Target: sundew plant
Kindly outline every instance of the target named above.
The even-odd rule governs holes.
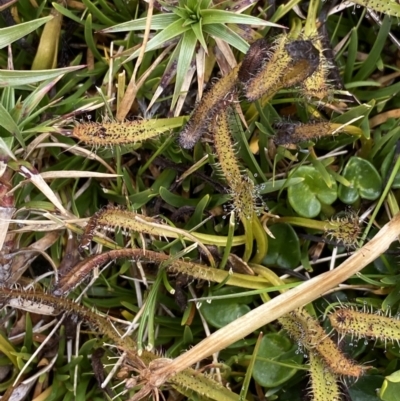
[[[72,0],[57,2],[19,0],[0,3],[0,393],[2,400],[164,400],[396,401],[400,390],[400,269],[398,259],[400,184],[400,6],[395,0],[309,0],[178,0]]]

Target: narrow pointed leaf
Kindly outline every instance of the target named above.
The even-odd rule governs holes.
[[[170,40],[176,37],[181,35],[185,32],[191,29],[190,26],[184,27],[182,26],[183,22],[181,18],[170,25],[159,33],[147,43],[146,51],[150,51],[155,49]],[[125,62],[125,63],[135,58],[137,58],[142,48],[138,48]]]
[[[19,24],[9,27],[0,29],[0,49],[1,49],[32,32],[42,25],[49,21],[54,17],[48,16],[43,18],[42,18],[23,23]]]
[[[0,126],[2,127],[6,130],[12,135],[16,137],[22,146],[24,146],[25,145],[19,129],[16,123],[13,119],[10,114],[4,107],[0,102]]]
[[[142,19],[133,20],[116,25],[110,27],[102,30],[101,32],[105,33],[126,32],[128,31],[145,30],[147,18],[140,18]],[[156,30],[165,29],[173,23],[178,19],[178,15],[172,14],[161,14],[152,16],[151,25],[151,30]]]
[[[172,107],[174,107],[181,90],[184,79],[186,74],[189,70],[190,66],[193,56],[197,41],[195,33],[191,29],[184,34],[182,39],[181,48],[179,55],[177,69],[177,74],[174,95],[172,102]]]
[[[202,24],[200,21],[199,23],[193,24],[191,27],[196,36],[197,39],[200,43],[204,49],[207,54],[208,51],[207,44],[204,37],[202,29]]]
[[[281,27],[282,29],[282,25],[277,24],[266,21],[259,18],[248,15],[234,13],[229,11],[212,9],[208,9],[200,11],[200,14],[203,19],[203,24],[215,24],[219,23],[223,24],[228,23],[233,23],[253,25]]]
[[[211,35],[211,36],[219,38],[225,41],[235,48],[242,52],[242,53],[246,53],[249,48],[249,44],[243,39],[229,28],[222,24],[212,24],[203,26],[203,31]]]
[[[75,71],[86,66],[82,65],[78,66],[68,67],[64,68],[48,70],[27,71],[25,70],[0,70],[0,87],[13,86],[17,86],[31,84],[36,83],[43,80],[52,79],[66,73]]]
[[[20,107],[20,111],[19,116],[16,123],[24,122],[25,118],[29,116],[33,111],[37,107],[44,97],[54,86],[61,78],[61,75],[60,75],[54,79],[45,81],[41,84],[25,99]]]

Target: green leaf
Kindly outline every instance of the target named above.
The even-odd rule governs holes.
[[[400,283],[399,281],[386,297],[382,303],[382,307],[381,305],[382,310],[389,311],[397,304],[400,299]]]
[[[181,89],[186,75],[190,68],[190,66],[193,56],[197,41],[196,36],[193,30],[186,31],[181,39],[181,48],[179,53],[177,66],[176,81],[172,103],[172,108],[174,107],[178,98],[181,94]]]
[[[397,371],[386,377],[379,392],[379,395],[382,401],[400,401],[400,371]]]
[[[249,44],[241,37],[229,28],[222,24],[212,24],[203,26],[203,31],[209,34],[214,37],[216,37],[225,41],[243,53],[246,54],[249,48]]]
[[[376,389],[380,388],[382,384],[382,380],[383,380],[382,376],[376,375],[367,375],[360,378],[351,386],[349,386],[348,391],[350,395],[352,401],[378,401],[382,400],[376,393]],[[388,399],[384,401],[389,401]]]
[[[256,362],[254,366],[253,375],[254,378],[261,386],[271,388],[279,386],[289,380],[297,371],[297,369],[287,366],[283,366],[283,364],[291,365],[296,364],[300,364],[304,358],[298,351],[298,344],[293,345],[289,339],[281,334],[275,333],[271,333],[266,335],[262,338]]]
[[[164,29],[149,41],[146,46],[146,52],[153,50],[161,46],[168,41],[176,37],[181,35],[185,32],[191,29],[189,25],[185,27],[183,25],[184,20],[180,19],[174,22]],[[129,56],[125,63],[137,57],[142,49],[139,48]]]
[[[198,0],[197,3],[197,10],[200,11],[200,10],[208,8],[212,2],[211,0]]]
[[[13,137],[3,138],[0,137],[0,154],[4,154],[11,159],[16,160],[15,156],[14,155],[11,150],[13,145],[14,139]]]
[[[84,65],[55,69],[49,70],[25,71],[27,70],[0,70],[0,87],[13,86],[19,86],[36,83],[43,80],[52,79],[69,72],[72,72],[85,67]]]
[[[7,130],[11,135],[16,137],[22,146],[25,146],[25,144],[20,131],[16,123],[11,116],[9,112],[5,109],[1,103],[0,104],[0,126]]]
[[[392,165],[393,157],[395,152],[395,148],[393,148],[388,154],[385,158],[381,166],[381,176],[383,179],[387,179],[387,176]],[[396,189],[400,188],[400,173],[399,171],[396,175],[392,184],[392,189]]]
[[[351,125],[360,126],[363,119],[368,117],[375,105],[375,101],[373,100],[368,103],[364,104],[354,107],[350,108],[350,110],[339,116],[332,119],[333,123],[341,124],[345,124],[358,117],[363,116],[364,118],[360,118],[352,122]]]
[[[22,104],[18,104],[15,108],[19,112],[15,114],[18,116],[17,121],[19,128],[23,126],[26,120],[31,114],[43,99],[48,93],[62,77],[60,74],[59,76],[51,80],[47,80],[42,83],[33,91],[25,98]],[[48,106],[50,107],[50,103]]]
[[[14,347],[8,339],[0,332],[0,350],[13,364],[13,365],[17,367],[17,358],[15,355],[16,351],[15,351]]]
[[[140,30],[144,30],[147,22],[147,18],[142,18],[140,19],[133,20],[116,25],[101,30],[101,32],[106,33],[126,32]],[[161,30],[166,28],[170,25],[178,20],[179,18],[175,13],[167,14],[163,13],[165,14],[153,15],[151,21],[151,30]]]
[[[90,12],[86,19],[84,32],[85,40],[86,43],[88,47],[96,58],[102,62],[103,58],[96,46],[94,42],[93,33],[92,18],[92,14],[91,16]]]
[[[343,177],[347,179],[351,183],[351,187],[346,187],[340,184],[338,194],[341,201],[347,204],[352,204],[357,201],[360,197],[364,199],[373,200],[377,199],[381,193],[382,187],[382,181],[378,172],[370,162],[364,159],[357,157],[351,157],[348,162],[343,171]]]
[[[204,317],[213,327],[220,328],[225,326],[233,321],[249,312],[251,308],[246,305],[252,301],[252,297],[247,296],[243,297],[231,298],[225,300],[221,299],[213,300],[210,303],[206,302],[202,302],[201,311]],[[238,289],[231,287],[224,287],[212,292],[211,296],[218,296],[235,294],[239,292]]]
[[[298,184],[304,181],[304,178],[291,178],[289,179],[285,179],[272,181],[268,181],[257,186],[257,187],[259,194],[265,194],[275,192],[292,185]]]
[[[294,178],[299,177],[304,178],[304,182],[288,187],[288,200],[293,209],[301,216],[311,218],[315,217],[321,212],[321,203],[329,205],[333,203],[337,198],[337,185],[334,181],[331,188],[327,186],[321,175],[314,167],[308,166],[300,166],[289,178]]]
[[[32,32],[42,25],[51,20],[54,16],[47,16],[47,17],[36,19],[32,19],[34,20],[28,22],[22,23],[9,27],[0,29],[0,49],[1,49]]]
[[[95,3],[89,0],[82,0],[82,1],[89,11],[92,14],[102,23],[108,26],[112,26],[116,23],[106,15],[98,8],[93,4]]]
[[[243,14],[239,14],[232,12],[223,10],[211,9],[204,10],[200,10],[200,14],[203,19],[203,25],[214,24],[230,24],[232,23],[254,25],[282,27],[281,26],[261,19],[253,16]]]
[[[59,3],[54,2],[52,5],[56,11],[60,12],[63,15],[80,25],[84,25],[85,24],[85,20],[78,18],[74,13],[58,4]],[[98,24],[93,24],[93,28],[97,30],[99,30],[104,27],[103,26]]]
[[[188,199],[175,194],[171,192],[165,188],[161,187],[159,193],[162,199],[170,205],[176,207],[191,206],[196,207],[198,203],[198,199],[192,198],[193,199]]]
[[[207,44],[204,37],[202,29],[202,23],[201,21],[197,23],[191,25],[191,27],[196,36],[197,40],[199,41],[206,53],[208,52],[207,45]]]
[[[350,124],[361,128],[366,139],[370,139],[370,131],[368,119],[370,114],[374,109],[376,102],[374,99],[369,102],[352,108],[345,113],[333,119],[332,122],[341,124],[345,124],[351,122]]]
[[[293,269],[299,265],[301,255],[299,239],[291,225],[284,223],[279,223],[268,227],[275,238],[269,238],[269,244],[267,256],[263,259],[263,264],[268,265],[275,265],[286,268]]]
[[[354,67],[356,60],[358,45],[358,34],[357,29],[352,29],[347,56],[346,67],[345,66],[344,78],[344,82],[349,84],[352,80],[352,78]]]
[[[362,66],[355,76],[353,81],[363,81],[370,77],[377,67],[377,62],[381,57],[385,43],[391,27],[391,19],[386,16],[383,20],[381,27],[377,36],[374,44],[371,50],[369,51],[367,59],[363,62]]]

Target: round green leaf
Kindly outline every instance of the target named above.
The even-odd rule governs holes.
[[[282,223],[272,225],[269,229],[276,239],[269,238],[268,252],[263,262],[265,265],[275,265],[286,268],[292,269],[298,266],[301,256],[299,240],[294,230],[290,224]]]
[[[252,301],[253,297],[249,296],[242,297],[214,300],[210,302],[203,302],[201,308],[201,312],[208,323],[214,327],[219,328],[223,327],[240,317],[244,315],[250,311],[250,307],[246,305]],[[229,295],[242,292],[233,287],[223,287],[213,292],[211,296],[216,296]]]
[[[262,338],[256,362],[255,361],[253,372],[253,378],[262,386],[270,388],[278,386],[290,379],[297,371],[297,369],[287,366],[283,366],[283,364],[293,365],[296,364],[301,364],[303,358],[302,354],[298,352],[298,347],[295,343],[294,346],[288,338],[280,334],[275,333],[271,333],[266,335]]]
[[[346,187],[340,183],[338,194],[341,201],[347,204],[352,204],[357,201],[360,197],[369,200],[374,200],[378,198],[381,193],[382,185],[382,181],[378,172],[372,164],[366,160],[358,157],[351,157],[345,167],[342,175],[351,183],[351,187]]]
[[[400,385],[400,371],[397,371],[386,377],[383,383],[379,393],[380,398],[385,401],[398,401],[400,398],[399,399]]]
[[[333,203],[337,198],[337,185],[334,181],[331,188],[329,188],[323,179],[322,175],[312,166],[301,166],[292,174],[290,178],[294,178],[298,177],[304,179],[304,182],[288,187],[288,200],[293,209],[300,215],[304,217],[311,218],[315,217],[321,212],[321,203],[329,205]]]
[[[352,401],[378,401],[382,400],[376,393],[376,389],[378,389],[382,384],[383,379],[382,376],[374,375],[368,375],[358,379],[352,386],[349,386],[348,391],[350,395]]]

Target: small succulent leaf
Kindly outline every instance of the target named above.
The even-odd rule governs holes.
[[[370,200],[375,200],[380,196],[382,188],[382,180],[378,172],[370,162],[361,158],[354,156],[350,158],[343,171],[343,177],[347,179],[351,183],[351,187],[346,187],[340,183],[338,195],[341,201],[347,204],[352,204],[360,198]]]
[[[85,24],[84,34],[86,43],[88,47],[96,58],[101,61],[103,60],[103,57],[97,48],[94,38],[93,34],[92,15],[89,13],[86,19]]]
[[[264,387],[273,388],[278,386],[284,383],[292,377],[297,371],[297,369],[282,365],[285,363],[289,365],[300,364],[304,358],[298,351],[298,345],[294,344],[286,337],[281,334],[271,333],[266,335],[262,338],[253,372],[253,376],[257,383]]]
[[[334,181],[330,189],[326,184],[321,175],[313,166],[301,166],[289,177],[294,178],[299,177],[304,178],[304,182],[288,187],[288,200],[293,209],[301,216],[311,218],[315,217],[321,212],[321,203],[329,205],[333,203],[337,198],[337,185]]]
[[[55,10],[50,11],[54,17],[54,18],[46,23],[43,29],[34,59],[31,66],[31,70],[37,70],[52,69],[56,67],[60,40],[63,15]]]

